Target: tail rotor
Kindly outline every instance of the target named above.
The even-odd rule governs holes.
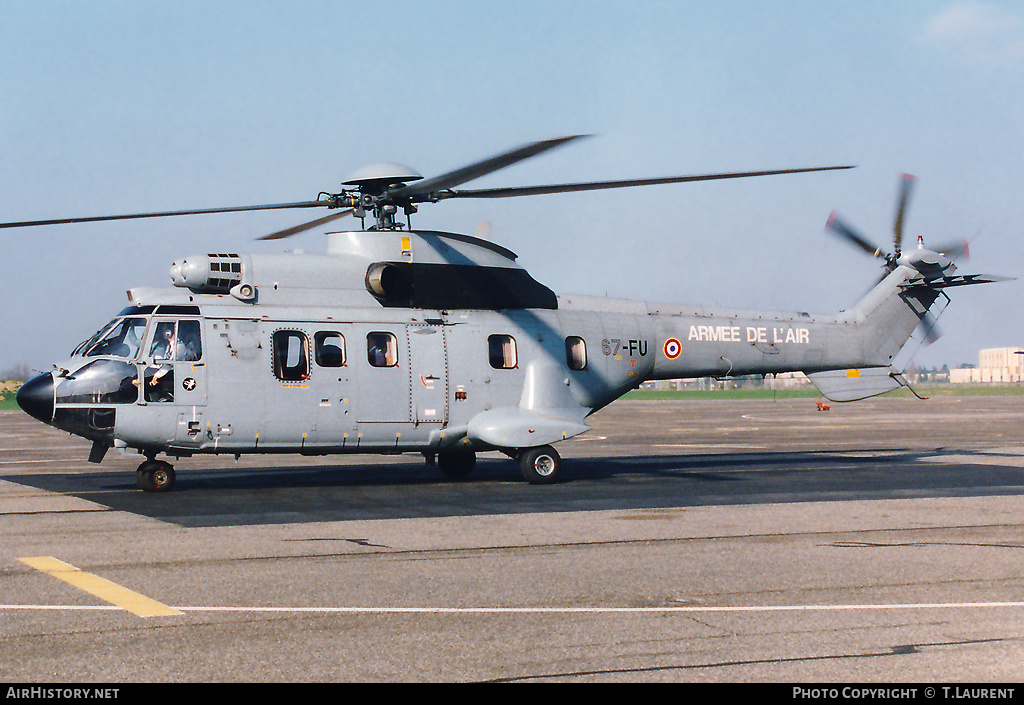
[[[915,268],[926,278],[940,277],[955,270],[953,261],[968,255],[967,241],[939,246],[933,250],[925,249],[922,238],[918,238],[917,252],[904,253],[902,249],[908,207],[917,179],[911,174],[901,174],[893,228],[893,248],[891,252],[885,251],[839,218],[836,212],[831,213],[826,225],[827,230],[849,242],[868,254],[884,261],[886,276],[902,264]],[[926,345],[935,342],[940,336],[934,316],[927,310],[918,313],[921,322],[920,326]]]

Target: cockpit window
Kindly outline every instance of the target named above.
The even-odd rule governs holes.
[[[177,322],[171,321],[161,321],[156,324],[153,340],[150,349],[150,356],[159,360],[173,360],[196,361],[202,359],[202,350],[200,330],[200,323],[196,320],[182,320]]]
[[[131,317],[114,321],[79,349],[85,356],[97,356],[106,355],[129,359],[136,359],[144,336],[146,325],[146,319]]]
[[[180,320],[178,326],[178,335],[184,348],[184,357],[179,359],[195,361],[202,359],[202,350],[200,328],[200,322],[197,320]]]
[[[96,342],[102,338],[104,333],[108,331],[112,326],[116,324],[117,320],[116,318],[115,320],[104,325],[101,329],[78,345],[71,353],[72,357],[79,355],[84,355]]]
[[[172,359],[175,351],[175,322],[161,322],[156,325],[153,341],[150,350],[150,356],[156,359]]]

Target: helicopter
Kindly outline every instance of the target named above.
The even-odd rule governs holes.
[[[919,326],[934,328],[930,310],[948,288],[998,281],[1006,277],[956,274],[957,246],[902,251],[903,221],[912,179],[903,178],[891,252],[885,252],[833,214],[828,229],[883,261],[884,276],[858,303],[837,315],[760,311],[558,294],[532,277],[508,248],[480,237],[412,228],[411,217],[424,204],[459,198],[499,198],[849,169],[850,165],[483,189],[457,189],[463,184],[586,136],[575,135],[533,142],[429,179],[401,163],[373,164],[354,173],[338,192],[321,192],[313,201],[4,223],[3,228],[244,211],[327,208],[329,215],[259,238],[277,240],[350,216],[361,219],[360,228],[328,232],[325,253],[264,255],[223,252],[182,257],[170,267],[171,287],[129,289],[127,306],[55,367],[23,384],[15,399],[35,419],[91,441],[88,461],[100,464],[110,447],[144,456],[135,477],[142,491],[167,492],[177,477],[169,459],[206,454],[420,454],[449,478],[464,478],[473,470],[478,452],[499,451],[518,461],[525,481],[541,485],[558,481],[564,464],[553,444],[588,431],[587,417],[648,380],[803,372],[830,401],[854,401],[909,385],[893,360]]]

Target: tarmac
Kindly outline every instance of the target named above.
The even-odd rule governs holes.
[[[178,461],[175,491],[159,495],[138,491],[133,476],[141,457],[110,452],[101,466],[87,463],[89,444],[13,411],[0,413],[0,683],[409,682],[649,682],[910,684],[937,691],[956,683],[1012,683],[1024,679],[1024,396],[877,398],[820,411],[813,399],[691,402],[617,402],[590,418],[593,430],[557,445],[565,461],[565,478],[554,486],[529,486],[515,463],[499,454],[482,455],[472,476],[451,482],[417,456],[291,456],[195,457]]]

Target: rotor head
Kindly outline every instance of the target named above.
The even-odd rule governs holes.
[[[424,177],[410,167],[396,163],[379,163],[366,166],[357,170],[341,183],[346,186],[354,186],[357,190],[367,193],[381,193],[388,188],[402,186],[409,182],[420,180]]]

